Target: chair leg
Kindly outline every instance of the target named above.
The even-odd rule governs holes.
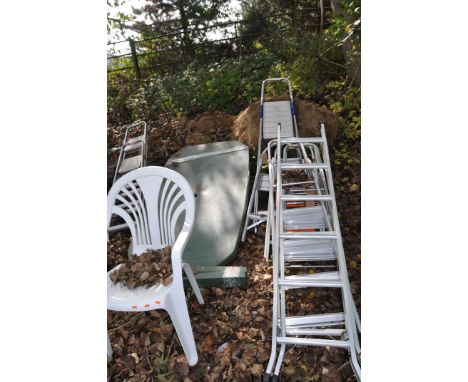
[[[182,267],[186,275],[199,303],[203,305],[204,304],[204,300],[196,280],[189,264],[188,263],[184,263],[183,262]]]
[[[181,344],[188,362],[190,366],[194,366],[198,361],[198,356],[196,348],[192,329],[184,292],[182,287],[172,290],[171,296],[168,296],[168,304],[166,309],[171,318]]]
[[[108,334],[107,339],[107,356],[110,358],[112,358],[112,347],[109,336]]]

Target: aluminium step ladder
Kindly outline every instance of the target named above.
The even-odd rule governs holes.
[[[126,127],[122,147],[114,149],[120,151],[114,175],[113,182],[114,184],[117,179],[120,176],[135,169],[146,166],[147,148],[147,126],[144,121],[140,121],[127,126]],[[141,135],[135,136],[129,139],[129,131],[137,131],[141,130]]]
[[[298,137],[297,113],[294,101],[291,84],[288,78],[269,78],[262,81],[260,103],[259,130],[259,137],[257,151],[257,164],[256,171],[248,206],[241,240],[245,241],[247,230],[254,229],[256,233],[258,226],[266,222],[265,237],[264,258],[268,260],[270,247],[269,242],[272,233],[268,210],[259,210],[259,192],[270,193],[270,186],[269,173],[262,173],[263,162],[263,158],[268,155],[268,159],[271,154],[271,149],[268,145],[262,150],[262,144],[267,143],[277,138],[277,125],[281,123],[281,138]],[[265,101],[265,88],[268,83],[285,83],[288,88],[288,100],[273,100]],[[286,157],[284,160],[293,163],[302,162],[305,157],[307,161],[308,155],[302,144],[293,146],[285,145],[283,149]],[[298,202],[292,201],[287,204],[293,206]],[[294,157],[288,157],[288,156],[292,150]],[[297,216],[296,221],[301,219]],[[312,157],[314,152],[310,152]]]
[[[258,226],[266,221],[267,225],[266,233],[269,231],[268,215],[266,210],[259,210],[259,192],[269,192],[269,178],[268,174],[262,173],[263,158],[266,153],[267,148],[262,149],[262,144],[276,138],[277,134],[276,126],[279,122],[283,126],[281,133],[283,137],[293,137],[298,135],[296,112],[291,84],[288,78],[269,78],[262,81],[260,101],[259,130],[259,137],[257,149],[257,160],[256,173],[248,206],[241,240],[245,242],[246,232],[251,229],[257,230]],[[265,86],[270,83],[285,83],[288,88],[288,100],[265,101]],[[265,257],[267,257],[267,246],[265,246]]]
[[[282,362],[288,345],[337,347],[347,349],[351,358],[350,363],[358,380],[361,380],[360,359],[360,347],[358,335],[360,331],[360,320],[351,294],[338,218],[325,130],[321,123],[321,138],[281,138],[281,124],[278,124],[278,139],[269,143],[272,149],[276,145],[275,154],[269,160],[269,174],[270,188],[268,213],[270,222],[273,226],[272,234],[273,270],[273,304],[272,347],[270,359],[262,381],[278,381]],[[325,290],[336,289],[341,291],[342,311],[323,312],[301,316],[288,315],[288,298],[291,291],[300,288],[320,288]],[[315,153],[311,160],[295,163],[287,162],[283,148],[286,144],[292,147],[301,145]],[[296,184],[293,193],[285,181],[291,171],[303,173],[305,179],[313,179],[313,187],[308,183],[303,183],[301,188]],[[307,213],[314,217],[308,219],[309,231],[296,232],[290,229],[295,223],[295,214]],[[288,211],[285,204],[292,201],[306,203],[314,203],[314,209],[303,207]],[[304,228],[303,220],[299,219],[299,227]]]
[[[145,167],[147,164],[147,127],[146,122],[140,121],[129,125],[125,126],[125,132],[123,142],[121,147],[113,148],[112,151],[115,152],[119,151],[119,154],[113,179],[113,184],[121,175],[141,167]],[[108,230],[110,232],[116,231],[128,228],[127,223],[121,222],[116,224],[112,222]],[[133,138],[129,136],[133,134]]]

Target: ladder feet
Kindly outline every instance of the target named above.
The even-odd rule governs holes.
[[[266,372],[263,376],[263,382],[269,382],[270,380],[270,378],[271,374],[267,373]]]

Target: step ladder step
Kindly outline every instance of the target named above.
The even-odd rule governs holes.
[[[281,169],[284,170],[308,169],[328,169],[328,164],[320,163],[304,163],[300,164],[286,163],[281,163]]]
[[[286,195],[282,195],[280,199],[283,201],[332,201],[334,200],[333,196],[329,195],[307,195],[301,194],[303,195],[293,194],[284,194]]]
[[[141,136],[137,136],[133,138],[131,138],[127,140],[127,144],[131,144],[139,142],[144,142],[145,138],[145,136],[143,135],[139,135]]]
[[[351,346],[349,341],[339,340],[335,340],[312,338],[307,338],[285,337],[277,337],[277,343],[281,344],[294,345],[310,346],[331,347],[346,348],[350,348]]]
[[[297,232],[299,233],[281,233],[280,235],[280,239],[329,239],[336,240],[337,236],[335,232],[333,231],[326,231],[322,232],[304,233]]]
[[[304,207],[300,208],[288,209],[284,210],[282,215],[283,219],[284,226],[284,230],[299,229],[307,229],[305,228],[320,230],[325,229],[326,225],[323,214],[323,210],[321,206],[317,206],[313,207]]]
[[[270,190],[270,182],[269,175],[267,174],[260,174],[259,177],[257,189],[260,191],[269,192]],[[312,191],[316,190],[315,183],[315,181],[311,180],[307,180],[309,181],[295,181],[291,182],[285,181],[282,182],[283,187],[287,187],[309,185],[313,185],[307,189],[311,191]],[[298,190],[303,191],[303,188],[298,188]],[[276,189],[276,183],[272,186]]]
[[[302,261],[306,262],[313,261],[332,261],[336,260],[336,257],[333,252],[325,253],[314,253],[310,252],[308,253],[300,254],[288,255],[284,254],[285,261],[291,262],[295,261],[299,262]]]
[[[297,137],[292,137],[288,138],[283,138],[281,139],[281,143],[323,143],[324,141],[324,139],[323,138],[315,137],[305,137],[301,138]]]
[[[121,162],[120,167],[118,172],[119,174],[123,174],[129,172],[138,168],[141,167],[142,161],[142,157],[141,155],[137,155],[137,156],[126,158]]]
[[[124,147],[124,151],[127,153],[138,150],[142,150],[143,146],[143,142],[137,142],[131,144],[127,143]]]
[[[333,247],[333,241],[329,240],[288,240],[283,242],[283,250],[285,261],[319,261],[336,260],[336,256]]]
[[[334,337],[338,336],[342,336],[346,331],[345,329],[335,329],[331,328],[321,329],[296,328],[286,328],[286,333],[287,335],[298,336],[330,336]]]
[[[338,313],[329,313],[319,314],[304,316],[290,316],[285,318],[286,327],[293,328],[291,327],[298,328],[317,327],[330,326],[343,325],[345,321],[344,313],[340,312]]]
[[[332,272],[323,272],[312,274],[295,275],[285,276],[284,278],[280,278],[278,282],[280,286],[285,287],[288,289],[299,288],[316,287],[339,288],[343,286],[343,282],[340,278],[339,272],[336,271]]]

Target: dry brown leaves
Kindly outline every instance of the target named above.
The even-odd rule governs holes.
[[[271,347],[272,288],[271,265],[263,260],[263,235],[261,231],[259,235],[249,234],[245,243],[239,248],[238,255],[232,265],[242,265],[248,268],[248,280],[245,288],[223,289],[219,288],[201,289],[206,304],[200,306],[187,287],[187,302],[199,358],[198,365],[189,367],[169,317],[165,311],[158,310],[140,313],[108,312],[108,329],[115,357],[108,363],[108,380],[116,382],[199,381],[260,381],[269,359]],[[341,349],[289,347],[284,359],[281,376],[282,381],[354,382],[355,378],[349,365],[347,352]],[[337,192],[337,200],[352,292],[359,311],[360,305],[360,192]],[[188,127],[189,119],[177,120],[167,116],[158,116],[156,121],[149,121],[149,163],[163,165],[170,156],[186,145],[187,136],[195,131]],[[297,290],[293,300],[288,303],[288,308],[299,314],[328,311],[339,305],[341,296],[319,291],[314,292]],[[124,233],[113,234],[108,245],[108,270],[126,260],[129,235]],[[358,165],[351,168],[333,167],[334,179],[347,175],[358,185],[360,181],[360,169]],[[228,129],[215,128],[211,141],[226,140]],[[108,145],[119,145],[122,139],[108,131]],[[360,154],[357,146],[355,156]]]
[[[172,280],[171,246],[166,246],[165,248],[157,250],[150,250],[146,251],[140,255],[134,255],[128,259],[117,269],[109,275],[113,283],[121,283],[130,289],[141,287],[148,287],[159,284],[168,285]]]
[[[127,251],[129,246],[130,240],[130,232],[117,232],[109,235],[109,239],[107,243],[107,271],[109,271],[118,265],[125,262],[128,258]]]
[[[187,302],[199,358],[198,365],[189,367],[169,317],[165,311],[154,311],[139,313],[108,312],[108,328],[115,356],[108,366],[110,381],[120,382],[181,381],[260,381],[270,356],[271,346],[272,291],[271,264],[263,260],[263,235],[249,234],[233,264],[248,266],[248,280],[245,288],[223,289],[219,288],[201,289],[206,304],[201,306],[187,288]],[[341,349],[308,348],[290,347],[284,359],[282,381],[355,381],[349,366],[347,352]],[[298,290],[288,307],[302,315],[312,310],[316,312],[329,311],[340,304],[340,295]]]

